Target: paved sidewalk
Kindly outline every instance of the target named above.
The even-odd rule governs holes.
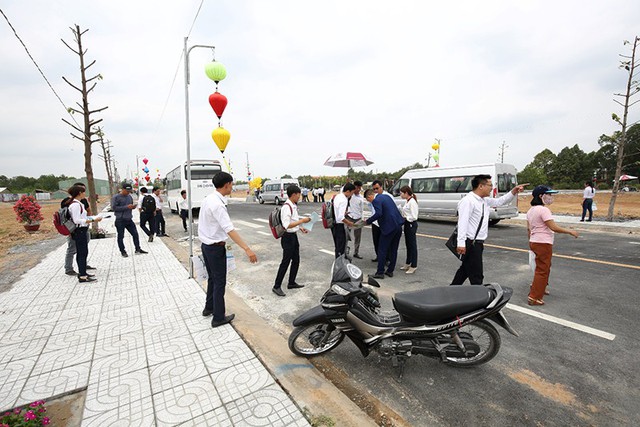
[[[97,282],[87,284],[65,275],[63,266],[66,244],[60,247],[22,277],[9,292],[0,294],[0,411],[87,388],[82,426],[130,425],[135,426],[201,425],[206,426],[309,426],[300,411],[230,325],[213,329],[210,325],[211,317],[203,318],[204,290],[193,280],[187,279],[188,273],[160,239],[142,245],[149,255],[133,255],[133,243],[127,232],[125,241],[130,257],[121,258],[115,238],[91,240],[88,263],[96,268]],[[100,223],[102,227],[115,234],[111,218]]]

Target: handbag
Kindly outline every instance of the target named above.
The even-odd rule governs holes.
[[[451,235],[445,243],[445,245],[461,262],[463,259],[465,254],[459,254],[457,251],[458,229],[457,224]],[[475,242],[481,228],[484,216],[484,205],[483,207],[483,211],[476,233],[474,237],[473,242]]]

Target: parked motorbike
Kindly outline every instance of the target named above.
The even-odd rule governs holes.
[[[323,354],[337,347],[347,335],[366,358],[373,349],[384,359],[390,359],[395,367],[399,366],[401,378],[406,360],[415,354],[436,358],[452,367],[472,367],[488,362],[498,353],[501,343],[500,334],[490,320],[514,335],[518,336],[501,311],[512,295],[512,289],[494,284],[478,286],[450,286],[396,293],[392,299],[395,311],[382,311],[378,296],[372,288],[363,284],[363,275],[360,269],[342,256],[334,261],[330,286],[321,299],[321,303],[293,320],[294,329],[288,339],[289,348],[296,355],[307,357]],[[370,276],[366,284],[376,287],[381,286]]]

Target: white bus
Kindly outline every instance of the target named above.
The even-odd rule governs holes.
[[[191,160],[191,192],[192,208],[199,209],[205,197],[214,191],[213,178],[216,174],[222,170],[220,162],[216,160]],[[180,192],[187,189],[187,162],[185,162],[168,173],[165,179],[165,185],[167,192],[167,205],[173,213],[179,213],[179,204],[182,199]]]
[[[417,198],[420,217],[456,217],[458,203],[472,188],[471,182],[474,176],[481,174],[491,175],[494,186],[490,197],[497,198],[514,188],[517,184],[517,171],[514,165],[499,163],[466,166],[429,168],[409,170],[397,181],[390,191],[397,205],[404,203],[400,196],[399,190],[402,186],[409,185]],[[517,197],[508,204],[490,210],[490,224],[496,224],[502,219],[518,216]]]

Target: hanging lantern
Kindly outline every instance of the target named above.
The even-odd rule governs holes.
[[[223,95],[217,91],[209,96],[209,102],[216,115],[220,119],[227,105],[227,98]]]
[[[150,168],[146,167],[142,170],[147,174],[148,174],[149,170],[149,169]]]
[[[145,165],[148,163],[148,159],[146,158],[145,158],[142,160]]]
[[[225,128],[219,127],[212,132],[212,138],[217,146],[221,153],[225,153],[224,152],[230,139],[230,134]]]
[[[439,156],[438,154],[434,154],[433,157],[434,161],[438,163],[439,161]]]
[[[226,70],[224,66],[219,62],[214,61],[205,65],[205,72],[207,76],[217,84],[220,81],[225,79],[226,75]]]
[[[431,148],[435,151],[438,151],[440,146],[439,145],[438,143],[434,143]]]

